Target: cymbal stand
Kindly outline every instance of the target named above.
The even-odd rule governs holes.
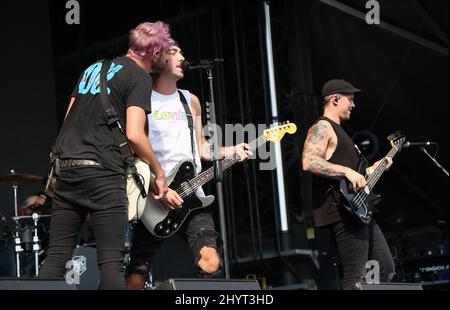
[[[39,273],[39,258],[40,246],[38,234],[38,222],[40,217],[39,214],[35,213],[33,213],[32,216],[32,218],[34,222],[34,228],[33,245],[33,249],[35,256],[35,276],[37,277]]]
[[[17,277],[20,278],[20,255],[23,251],[23,249],[21,245],[21,241],[19,232],[20,228],[20,225],[18,217],[18,186],[15,180],[15,176],[16,174],[14,170],[10,170],[10,174],[12,181],[12,185],[14,196],[15,215],[14,220],[16,225],[15,234],[15,242],[16,264],[16,269]]]

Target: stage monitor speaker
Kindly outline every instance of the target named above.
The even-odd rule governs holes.
[[[15,278],[0,278],[0,291],[3,290],[76,290],[75,285],[69,285],[63,280],[58,279],[58,280],[37,279]]]
[[[232,280],[210,279],[169,279],[156,288],[156,290],[261,290],[260,286],[257,280]]]
[[[391,290],[404,290],[402,291],[411,290],[423,290],[422,286],[420,284],[416,283],[391,283],[371,284],[364,284],[363,282],[362,286],[362,290],[382,290],[386,291]]]

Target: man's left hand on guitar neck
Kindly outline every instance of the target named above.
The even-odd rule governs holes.
[[[388,163],[387,168],[386,166],[386,171],[390,170],[393,164],[393,159],[389,157],[386,157],[378,161],[372,166],[368,168],[367,169],[367,174],[370,175],[374,173],[375,171],[379,166],[382,162],[386,160]]]
[[[241,164],[242,163],[246,161],[253,155],[250,145],[246,144],[247,143],[243,143],[238,145],[230,147],[226,147],[222,148],[223,152],[223,157],[225,158],[234,154],[238,155],[240,159]]]

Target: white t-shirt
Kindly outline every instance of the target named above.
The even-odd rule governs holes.
[[[180,98],[178,91],[170,95],[163,95],[153,90],[151,101],[152,109],[152,113],[148,115],[149,125],[149,139],[156,156],[159,161],[166,176],[170,174],[175,167],[181,162],[193,159],[190,130],[188,126],[187,117]],[[194,128],[195,160],[197,168],[197,174],[202,171],[201,161],[198,150],[198,143]],[[187,101],[192,112],[190,91],[181,90]],[[205,195],[201,186],[196,193],[200,196]]]

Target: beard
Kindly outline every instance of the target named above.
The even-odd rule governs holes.
[[[351,117],[351,112],[347,111],[346,112],[341,114],[341,120],[345,121],[349,121]]]

